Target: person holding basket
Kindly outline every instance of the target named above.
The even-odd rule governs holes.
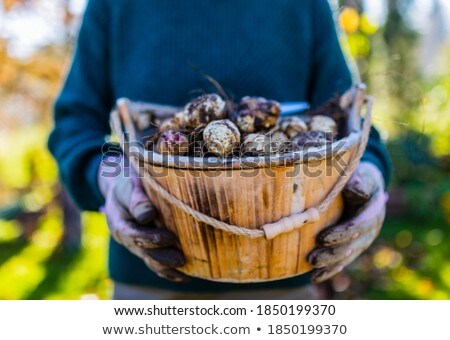
[[[231,89],[236,96],[254,95],[293,103],[298,112],[307,107],[315,108],[351,87],[352,79],[339,44],[330,8],[326,0],[311,0],[300,2],[292,0],[274,1],[207,1],[90,0],[84,17],[72,66],[60,95],[55,104],[55,126],[49,140],[49,147],[58,162],[62,179],[78,206],[84,210],[105,212],[111,235],[109,254],[109,273],[115,283],[114,299],[231,299],[236,298],[259,299],[299,299],[318,298],[316,286],[309,284],[322,282],[337,274],[370,246],[378,234],[384,220],[386,199],[385,188],[388,183],[391,169],[389,157],[377,131],[372,128],[367,147],[360,164],[344,189],[346,208],[345,218],[337,224],[323,230],[317,237],[318,247],[310,253],[308,260],[315,269],[309,274],[273,282],[239,284],[215,282],[189,277],[177,270],[185,261],[183,254],[176,246],[177,240],[173,233],[152,223],[157,213],[144,191],[138,175],[131,171],[129,176],[120,163],[105,160],[101,151],[109,132],[109,114],[117,98],[126,97],[135,100],[177,106],[187,102],[192,91],[205,87],[205,81],[186,64],[190,62],[211,74],[224,88]]]

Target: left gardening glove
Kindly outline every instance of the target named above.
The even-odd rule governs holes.
[[[175,269],[185,264],[184,254],[176,247],[177,240],[174,234],[167,229],[158,227],[153,222],[156,212],[145,192],[140,179],[134,170],[130,168],[130,176],[125,176],[120,159],[115,162],[111,162],[109,166],[103,163],[99,170],[98,180],[100,189],[105,199],[105,205],[102,210],[106,216],[108,226],[114,240],[126,248],[132,253],[143,260],[147,266],[159,276],[172,281],[180,282],[189,281],[189,277]]]
[[[320,232],[317,238],[318,247],[311,252],[308,258],[309,263],[315,268],[312,273],[312,279],[314,283],[320,283],[332,277],[341,271],[371,245],[378,235],[384,221],[387,196],[384,190],[384,181],[381,173],[376,166],[368,162],[362,162],[348,182],[343,191],[346,209],[349,217],[339,224],[327,228]]]

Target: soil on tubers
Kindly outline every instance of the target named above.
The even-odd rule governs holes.
[[[244,97],[239,104],[233,117],[236,124],[242,132],[251,133],[261,131],[266,131],[274,127],[276,124],[281,111],[280,104],[274,100],[270,100],[260,97]]]
[[[241,136],[240,132],[236,125],[227,119],[210,122],[205,128],[203,132],[203,137],[207,150],[216,156],[226,157],[232,154],[233,151],[238,148],[240,144]]]
[[[281,106],[277,101],[259,97],[245,97],[237,104],[230,103],[217,93],[203,95],[194,99],[179,112],[170,118],[161,122],[158,131],[148,138],[154,143],[148,143],[147,148],[163,154],[184,155],[199,157],[236,157],[277,155],[310,147],[319,147],[342,137],[345,133],[344,123],[346,118],[346,113],[339,104],[342,100],[338,97],[329,101],[317,109],[302,117],[280,117]],[[234,106],[234,110],[226,109]]]

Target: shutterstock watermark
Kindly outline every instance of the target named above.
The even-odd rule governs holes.
[[[150,172],[152,177],[163,177],[174,174],[179,177],[196,176],[218,177],[223,176],[231,177],[236,175],[249,178],[264,175],[268,177],[276,177],[283,176],[287,178],[294,178],[300,175],[309,178],[315,178],[323,176],[344,175],[351,157],[346,157],[349,151],[345,139],[334,142],[327,140],[320,144],[312,140],[311,145],[306,144],[300,147],[289,141],[280,146],[280,141],[270,140],[267,144],[262,146],[255,143],[246,147],[246,151],[238,150],[228,157],[218,157],[205,152],[203,157],[162,154],[152,151],[155,145],[151,143],[131,142],[124,142],[123,148],[117,143],[105,143],[102,148],[103,158],[101,176],[112,178],[121,176],[130,177],[132,171],[142,178],[145,172]],[[190,141],[190,154],[201,154],[204,150],[204,146],[199,146],[194,141]],[[134,164],[130,164],[130,157],[135,160]],[[275,148],[283,152],[271,152]],[[251,153],[247,150],[257,150]]]

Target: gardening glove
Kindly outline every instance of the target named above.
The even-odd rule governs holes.
[[[99,187],[105,199],[105,205],[102,210],[106,216],[108,226],[114,240],[125,247],[131,252],[142,259],[151,270],[161,277],[176,282],[183,282],[189,280],[189,277],[174,269],[184,265],[185,261],[182,252],[175,247],[177,240],[174,234],[167,229],[157,227],[152,222],[156,214],[155,209],[149,200],[136,173],[131,169],[129,177],[125,175],[119,159],[117,162],[107,162],[113,166],[102,163],[99,173]]]
[[[332,277],[341,271],[370,246],[378,235],[384,221],[387,196],[384,190],[384,180],[378,168],[371,163],[362,162],[348,182],[343,191],[345,209],[349,216],[342,222],[327,228],[320,232],[317,238],[318,247],[311,252],[308,259],[309,263],[315,268],[312,272],[312,280],[316,283],[322,282]]]

